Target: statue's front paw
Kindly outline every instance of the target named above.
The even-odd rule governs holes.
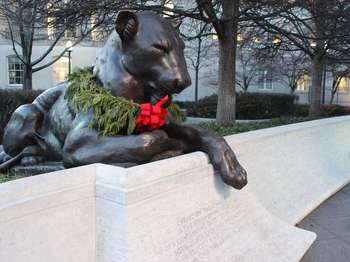
[[[44,162],[44,158],[40,156],[26,156],[21,159],[21,165],[24,166],[30,166],[37,165],[43,162]]]
[[[229,148],[227,149],[226,149],[221,160],[218,165],[219,165],[219,170],[222,180],[227,184],[237,189],[240,189],[244,187],[247,183],[247,173],[244,168],[240,165],[233,151]]]
[[[11,157],[4,152],[0,152],[0,164],[5,162],[11,159]]]

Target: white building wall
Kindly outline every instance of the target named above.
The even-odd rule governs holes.
[[[217,64],[214,64],[211,66],[203,68],[199,71],[200,75],[199,74],[198,89],[198,95],[199,99],[216,93],[217,91],[217,79],[215,75],[216,73],[217,75]],[[174,97],[179,101],[194,101],[195,99],[195,70],[188,66],[188,70],[191,77],[192,82],[191,86],[190,86]]]
[[[99,46],[90,46],[78,45],[73,48],[71,55],[71,63],[72,69],[79,67],[93,66],[98,55],[100,48]],[[0,46],[0,88],[21,88],[21,85],[9,85],[8,64],[7,57],[15,54],[11,45],[7,43],[2,43]],[[55,79],[54,75],[53,66],[50,66],[46,68],[34,73],[33,76],[33,89],[46,89],[55,85]],[[51,61],[61,53],[64,49],[63,43],[53,49],[50,53],[42,62],[35,66],[36,67],[43,65]],[[33,47],[33,61],[39,57],[49,48],[49,44],[40,44]]]
[[[199,88],[198,92],[199,98],[209,96],[217,92],[218,58],[218,52],[217,48],[213,48],[210,59],[210,63],[206,66],[200,69],[199,76]],[[98,43],[91,46],[84,44],[75,46],[71,54],[71,63],[72,69],[80,67],[93,66],[101,48],[104,43]],[[12,47],[9,43],[4,42],[0,42],[0,88],[21,88],[21,85],[9,85],[8,68],[8,64],[7,57],[14,54]],[[46,89],[55,85],[53,66],[48,67],[33,74],[33,89]],[[250,92],[283,93],[290,94],[290,88],[278,80],[278,75],[274,75],[273,78],[272,90],[264,89],[260,89],[260,84],[253,80],[248,90]],[[193,101],[195,97],[195,74],[194,69],[190,66],[188,61],[188,67],[192,81],[192,85],[186,89],[180,94],[175,97],[176,100],[183,101]],[[346,92],[336,94],[334,98],[334,104],[338,104],[346,106],[350,106],[350,82],[348,78]],[[33,47],[33,60],[39,57],[50,45],[41,44]],[[64,47],[63,43],[53,50],[39,66],[51,60],[56,56],[61,53]],[[296,91],[297,102],[302,104],[309,103],[309,92]],[[331,96],[331,87],[332,79],[328,72],[326,83],[325,103],[328,104]],[[236,88],[237,92],[242,91],[237,84]],[[241,69],[238,61],[237,70]]]
[[[350,81],[349,77],[347,77],[346,84],[346,88],[345,92],[338,92],[334,95],[333,104],[336,104],[346,106],[350,106]],[[322,92],[321,101],[325,100],[324,101],[324,104],[329,104],[331,99],[331,88],[333,79],[332,79],[331,75],[328,71],[327,73],[327,77],[325,83],[324,97]],[[295,94],[297,97],[297,102],[303,104],[308,104],[310,101],[310,93],[307,91],[296,91]],[[311,77],[310,79],[310,88],[311,86]]]

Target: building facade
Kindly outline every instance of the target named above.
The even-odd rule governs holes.
[[[206,48],[199,67],[195,68],[193,59],[198,52],[196,41],[186,42],[187,47],[185,53],[189,70],[192,80],[192,85],[180,94],[176,96],[176,100],[191,101],[195,100],[196,86],[196,76],[197,74],[198,99],[208,96],[217,92],[218,74],[218,56],[219,52],[216,38],[214,33],[214,37],[210,37],[205,39]],[[106,40],[95,38],[92,31],[92,35],[85,40],[76,45],[69,54],[67,53],[52,65],[33,74],[33,89],[47,89],[65,80],[70,69],[73,70],[80,67],[93,66],[101,48]],[[286,93],[291,93],[291,89],[283,78],[276,66],[272,66],[267,63],[252,67],[254,65],[245,65],[238,55],[237,62],[237,77],[245,70],[253,69],[248,90],[248,92]],[[23,67],[13,50],[11,41],[0,34],[0,88],[22,88],[23,78]],[[309,91],[311,83],[311,75],[307,69],[299,79],[294,93],[299,103],[309,103]],[[333,102],[342,105],[350,105],[349,80],[346,75],[340,80],[338,91],[334,94]],[[74,35],[67,32],[41,64],[44,64],[56,58],[64,49],[68,41],[74,40]],[[47,28],[47,39],[34,42],[33,53],[33,60],[40,56],[43,52],[49,48],[52,43],[50,36],[55,29]],[[328,103],[331,99],[331,88],[333,79],[330,72],[325,72],[326,77],[324,83],[324,103]],[[191,5],[191,1],[176,0],[178,1],[165,0],[168,7],[186,8]],[[191,31],[196,25],[184,21],[181,30],[185,33]],[[236,83],[236,89],[238,92],[243,91],[242,87]],[[255,37],[252,41],[259,41]]]
[[[67,77],[69,70],[69,62],[71,65],[71,69],[93,65],[101,47],[101,42],[85,41],[73,48],[69,59],[68,53],[62,57],[52,65],[33,74],[33,89],[41,89],[41,90],[49,88],[65,80]],[[22,88],[23,78],[23,67],[21,61],[16,56],[13,50],[11,41],[0,37],[0,88]],[[39,66],[48,62],[54,59],[65,49],[67,41],[69,41],[69,38],[63,38],[50,53],[44,61],[37,66]],[[50,40],[44,40],[46,41],[34,42],[32,59],[38,58],[43,52],[49,48],[51,44]]]

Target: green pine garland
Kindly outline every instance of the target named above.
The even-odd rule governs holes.
[[[93,118],[89,124],[89,128],[96,127],[102,135],[108,135],[112,136],[119,135],[129,135],[133,133],[136,127],[135,122],[141,110],[141,105],[125,99],[121,97],[115,97],[108,91],[100,87],[92,74],[91,68],[84,69],[78,69],[69,76],[70,84],[65,93],[65,99],[72,101],[73,108],[76,113],[82,112],[87,113],[93,110],[94,114]],[[168,109],[170,113],[174,117],[177,122],[183,122],[185,118],[184,114],[176,104],[172,103]]]
[[[170,114],[174,119],[176,123],[183,123],[186,119],[186,113],[183,112],[178,104],[174,103],[171,103],[169,107],[167,108]]]

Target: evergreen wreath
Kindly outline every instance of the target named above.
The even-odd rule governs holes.
[[[72,102],[73,109],[75,113],[86,112],[94,111],[93,117],[88,126],[90,128],[96,127],[99,132],[103,135],[108,135],[112,136],[119,135],[129,135],[135,132],[136,124],[136,120],[141,113],[141,105],[125,98],[113,96],[109,91],[102,88],[97,82],[92,73],[92,68],[79,69],[70,74],[68,79],[70,82],[65,94],[64,98]],[[173,103],[168,107],[168,110],[176,122],[183,122],[185,118],[184,113],[182,112],[177,104]]]

